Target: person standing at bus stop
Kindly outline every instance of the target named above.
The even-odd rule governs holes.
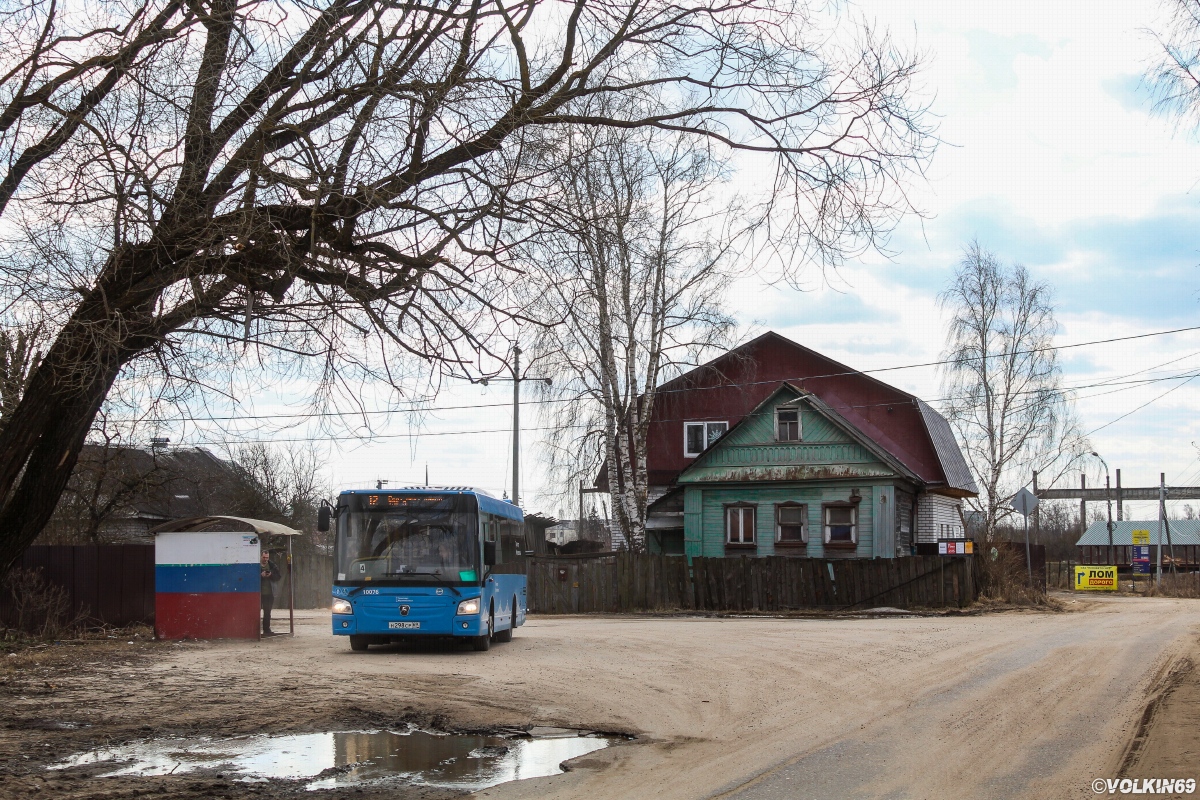
[[[274,635],[271,629],[271,614],[274,598],[274,589],[272,584],[281,580],[282,574],[277,565],[271,560],[269,551],[264,549],[261,555],[261,587],[260,591],[262,615],[262,635],[267,636]]]

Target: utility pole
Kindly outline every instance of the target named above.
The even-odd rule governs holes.
[[[512,474],[512,493],[511,500],[514,505],[520,505],[519,481],[520,477],[520,384],[530,380],[543,382],[548,386],[552,385],[552,379],[543,377],[522,376],[520,369],[520,355],[522,351],[518,345],[514,344],[512,353],[511,378],[484,378],[479,382],[486,387],[491,381],[512,381],[514,385],[513,395]]]
[[[1162,538],[1163,522],[1165,518],[1165,498],[1166,494],[1165,473],[1160,473],[1159,498],[1159,521],[1157,533],[1157,548],[1156,585],[1161,587],[1162,567]]]
[[[1119,468],[1115,470],[1116,482],[1117,517],[1118,522],[1124,520],[1123,509],[1123,502],[1121,488],[1121,471]]]
[[[1112,554],[1114,525],[1112,515],[1112,503],[1110,498],[1107,502],[1107,530],[1108,534],[1110,562]],[[1108,474],[1106,474],[1106,492],[1111,488]]]
[[[512,363],[514,394],[513,403],[512,466],[513,470],[512,479],[512,499],[515,506],[520,506],[519,482],[520,432],[520,356],[521,352],[520,347],[514,344]]]
[[[1105,471],[1105,496],[1107,507],[1108,558],[1108,563],[1114,564],[1113,557],[1113,528],[1110,471],[1107,463],[1098,452],[1092,450],[1091,455],[1101,461]],[[1081,499],[1081,510],[1083,507],[1083,502]],[[1118,472],[1118,486],[1119,484],[1119,469]],[[1086,533],[1086,524],[1083,529]]]
[[[1086,508],[1086,500],[1081,497],[1080,502],[1080,534],[1081,538],[1085,534],[1087,529]],[[1086,475],[1081,472],[1081,490],[1086,491]]]

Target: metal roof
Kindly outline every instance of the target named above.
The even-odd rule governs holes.
[[[1155,545],[1158,541],[1158,520],[1140,521],[1113,521],[1113,545],[1118,546],[1132,546],[1132,531],[1136,529],[1150,531],[1150,544]],[[1169,520],[1171,543],[1175,545],[1200,545],[1200,520]],[[1098,521],[1092,523],[1076,545],[1108,546],[1107,521]],[[1167,534],[1165,526],[1162,533],[1162,545],[1167,546]]]
[[[300,531],[279,523],[249,518],[221,515],[213,515],[174,520],[150,529],[149,533],[203,531],[216,523],[232,521],[246,525],[252,528],[254,532],[260,534],[293,536],[302,535]]]
[[[917,398],[917,404],[950,488],[978,494],[979,490],[952,430],[947,420],[924,401]]]

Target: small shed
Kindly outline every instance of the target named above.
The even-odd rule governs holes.
[[[291,569],[291,537],[300,534],[295,529],[277,523],[240,517],[208,516],[173,521],[154,528],[155,540],[155,636],[160,639],[260,638],[260,562],[263,535],[288,536],[287,569]],[[289,617],[293,605],[289,599]]]
[[[1158,562],[1159,520],[1125,521],[1112,521],[1113,529],[1111,555],[1109,545],[1108,522],[1103,520],[1092,523],[1077,543],[1080,564],[1132,566],[1133,531],[1148,531],[1151,564]],[[1200,566],[1200,520],[1168,520],[1162,532],[1163,565],[1173,564],[1178,568],[1192,569]]]

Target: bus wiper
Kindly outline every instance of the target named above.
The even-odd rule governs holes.
[[[434,578],[445,587],[450,589],[457,596],[462,596],[458,589],[442,576],[441,570],[428,571],[422,570],[407,570],[409,571],[389,572],[383,573],[387,576],[425,576]]]

